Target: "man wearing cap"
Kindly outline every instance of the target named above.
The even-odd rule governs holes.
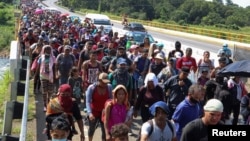
[[[224,53],[226,57],[230,58],[232,54],[231,50],[232,49],[228,48],[228,44],[226,43],[225,42],[222,46],[222,48],[218,50],[217,56],[220,57],[222,57],[223,52]]]
[[[117,59],[118,61],[121,57],[121,59],[125,59],[126,64],[128,68],[130,68],[132,64],[132,62],[127,56],[126,51],[124,47],[120,46],[119,48],[118,46],[117,55],[114,59],[113,57],[113,61],[112,59],[111,63],[109,67],[109,73],[112,73],[117,67]]]
[[[154,58],[154,60],[150,63],[149,72],[151,72],[155,74],[156,76],[160,73],[162,69],[166,67],[166,65],[163,60],[164,60],[163,56],[159,53],[158,52]]]
[[[118,85],[121,84],[121,85],[125,86],[129,94],[129,98],[131,97],[131,95],[133,87],[132,81],[132,77],[129,73],[128,71],[127,64],[126,60],[124,58],[120,58],[118,59],[117,60],[117,67],[114,72],[110,73],[109,74],[109,79],[112,85],[113,89]],[[130,99],[128,99],[130,100],[132,99]]]
[[[159,101],[155,103],[149,108],[151,114],[153,117],[154,118],[150,121],[143,123],[141,130],[141,140],[139,141],[148,141],[146,140],[153,141],[157,140],[172,141],[176,141],[176,135],[175,128],[172,122],[171,122],[167,119],[169,112],[169,108],[167,104],[163,101]],[[151,129],[149,128],[153,128],[153,130]],[[153,131],[150,131],[151,130]],[[151,132],[153,133],[150,133]]]
[[[189,68],[183,67],[180,72],[180,73],[171,77],[166,81],[164,83],[164,89],[166,93],[166,98],[167,102],[169,105],[170,112],[169,115],[169,119],[173,118],[172,117],[173,112],[174,114],[175,109],[179,103],[183,100],[184,100],[188,93],[188,90],[189,88],[192,84],[191,80],[188,79],[188,76],[190,72]]]
[[[110,80],[108,78],[108,74],[106,73],[100,73],[98,77],[98,81],[97,82],[90,85],[89,86],[86,91],[86,105],[88,118],[90,122],[87,123],[89,123],[89,127],[88,134],[89,141],[92,141],[96,127],[96,126],[98,123],[99,120],[100,122],[100,123],[102,131],[102,139],[105,140],[105,131],[103,122],[101,120],[101,116],[106,100],[112,98],[112,87],[110,83],[109,85]]]
[[[165,52],[163,51],[164,45],[163,43],[157,43],[156,45],[158,49],[160,54],[161,54],[164,59],[164,62],[167,63],[166,56]]]
[[[223,110],[223,105],[220,100],[214,99],[210,99],[203,108],[204,112],[204,116],[202,118],[196,119],[188,123],[184,128],[182,132],[181,139],[180,141],[208,141],[208,126],[215,126],[224,124],[220,122]]]
[[[111,83],[114,89],[117,85],[121,84],[128,88],[128,87],[132,87],[130,85],[131,77],[128,72],[127,65],[127,63],[125,59],[124,58],[121,58],[117,59],[117,67],[114,72],[109,74],[109,78],[111,81]]]
[[[227,61],[226,57],[221,57],[220,59],[219,57],[218,63],[219,61],[219,66],[218,66],[213,69],[212,70],[210,76],[211,78],[215,78],[216,74],[227,65]]]

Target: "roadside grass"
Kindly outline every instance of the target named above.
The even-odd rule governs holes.
[[[210,29],[216,31],[227,32],[239,34],[243,34],[250,35],[250,26],[246,27],[239,28],[239,30],[235,30],[231,29],[218,27],[206,25],[187,25],[188,27],[199,28]],[[81,8],[82,9],[77,9],[76,13],[82,14],[84,15],[88,13],[99,13],[99,11],[91,9],[87,9]],[[110,17],[120,17],[120,21],[122,21],[122,16],[120,15],[114,14],[107,12],[101,12],[101,13],[106,15]],[[57,3],[57,5],[63,8],[64,8],[68,9],[69,8],[64,6],[60,3]],[[172,21],[166,21],[166,23],[169,23],[178,25],[178,24]],[[154,20],[151,22],[162,23],[158,20]]]
[[[0,81],[0,122],[0,132],[2,132],[3,126],[3,121],[5,110],[5,102],[10,100],[10,84],[13,79],[11,78],[9,69],[4,74],[2,79]],[[33,93],[33,80],[30,80],[29,87],[29,98],[28,113],[28,117],[27,122],[28,120],[27,130],[26,141],[34,141],[34,136],[36,129],[32,129],[34,128],[34,125],[30,125],[28,124],[32,123],[35,118],[36,111],[35,113],[36,107],[35,100],[35,96]],[[13,120],[12,131],[12,135],[14,135],[19,136],[21,129],[21,123],[22,119],[15,119]],[[17,99],[17,101],[23,103],[24,97],[22,96],[18,96]],[[25,83],[25,80],[24,82],[21,83]]]
[[[5,8],[0,9],[0,12],[4,14],[1,16],[5,16],[0,18],[1,19],[6,21],[3,23],[1,23],[0,30],[0,51],[4,49],[9,49],[10,42],[14,39],[15,35],[15,20],[13,12],[14,14],[14,7],[12,5],[4,4],[6,6],[2,6]],[[0,3],[1,6],[3,4],[1,3]]]

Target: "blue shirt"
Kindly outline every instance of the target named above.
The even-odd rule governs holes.
[[[201,108],[199,103],[193,104],[190,103],[187,97],[176,107],[176,109],[172,117],[173,121],[174,119],[176,129],[177,137],[178,138],[180,139],[182,131],[182,130],[186,124],[195,119],[199,118],[201,114]]]

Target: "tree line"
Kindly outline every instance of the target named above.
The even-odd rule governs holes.
[[[172,22],[177,23],[181,25],[189,24],[200,25],[207,25],[221,27],[227,27],[235,29],[242,27],[249,26],[250,24],[250,6],[245,8],[239,6],[231,1],[233,0],[226,0],[226,3],[223,3],[223,0],[214,0],[210,2],[203,0],[60,0],[63,5],[68,7],[72,7],[78,9],[82,8],[98,10],[98,7],[101,12],[107,12],[112,13],[118,15],[127,14],[131,18],[139,19],[144,20],[157,20],[161,22]]]

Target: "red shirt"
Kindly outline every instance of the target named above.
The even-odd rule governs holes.
[[[181,57],[183,58],[179,58],[177,61],[176,67],[177,69],[181,69],[183,67],[188,67],[190,70],[192,66],[194,70],[195,73],[197,69],[197,66],[195,58],[191,57]]]
[[[108,87],[107,86],[105,94],[99,94],[97,90],[97,86],[98,87],[97,85],[92,95],[92,101],[90,106],[92,110],[92,115],[93,113],[94,117],[101,117],[102,113],[103,108],[104,110],[104,105],[106,101],[109,97]]]

